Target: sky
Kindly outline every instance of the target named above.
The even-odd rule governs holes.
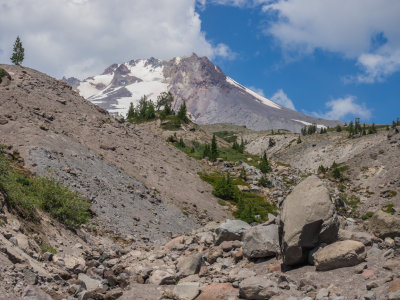
[[[0,0],[0,63],[10,63],[13,41],[19,34],[25,49],[25,58],[23,65],[34,68],[57,78],[73,76],[81,78],[101,73],[108,65],[133,59],[154,57],[162,59],[195,54],[208,57],[233,79],[283,106],[314,116],[345,121],[360,117],[362,122],[382,124],[387,123],[400,116],[400,17],[400,1],[394,0],[116,0]]]

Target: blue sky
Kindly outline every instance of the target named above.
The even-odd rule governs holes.
[[[187,56],[194,52],[201,56],[207,56],[233,79],[278,103],[305,113],[330,119],[348,120],[358,116],[364,122],[389,123],[400,114],[400,0],[133,0],[34,0],[0,0],[0,63],[10,63],[9,59],[16,36],[20,36],[25,48],[25,59],[23,64],[58,78],[74,76],[82,79],[100,73],[111,64],[125,62],[133,59],[155,57],[161,59],[170,59],[177,56]]]
[[[400,114],[400,72],[396,71],[382,78],[371,79],[367,82],[355,78],[364,71],[357,62],[357,54],[350,56],[344,51],[334,51],[317,47],[311,51],[303,52],[300,46],[289,50],[284,48],[274,35],[266,32],[271,24],[276,24],[277,20],[276,15],[266,13],[258,6],[209,4],[197,8],[199,14],[202,21],[202,29],[206,34],[207,40],[223,43],[228,46],[232,53],[230,59],[216,57],[212,60],[217,64],[231,77],[245,86],[251,87],[271,99],[280,90],[280,98],[287,96],[292,102],[296,110],[310,114],[328,117],[335,117],[347,121],[359,115],[364,122],[389,123]],[[383,32],[375,36],[371,36],[371,49],[380,47],[386,43]],[[334,109],[335,103],[343,105]],[[399,21],[395,25],[400,26]]]

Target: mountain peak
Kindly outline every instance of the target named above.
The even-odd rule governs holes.
[[[170,60],[162,60],[152,57],[148,59],[139,59],[120,64],[114,64],[108,67],[101,75],[87,78],[78,84],[74,81],[76,88],[82,96],[112,113],[126,115],[131,101],[135,106],[143,95],[155,102],[159,93],[169,91],[174,95],[175,100],[172,105],[175,110],[185,101],[189,112],[197,123],[201,124],[222,123],[229,123],[246,126],[254,130],[275,129],[285,129],[298,132],[306,125],[315,123],[321,126],[334,126],[340,122],[313,118],[281,106],[245,87],[229,77],[206,57],[200,57],[193,52],[190,57],[176,57]]]

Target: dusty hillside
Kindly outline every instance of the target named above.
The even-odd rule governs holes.
[[[25,160],[26,166],[42,174],[49,173],[56,178],[64,180],[93,201],[93,206],[102,222],[122,231],[144,232],[140,229],[146,227],[151,233],[145,234],[144,238],[164,236],[170,232],[185,231],[195,227],[195,214],[200,220],[217,219],[230,214],[216,205],[216,201],[209,191],[210,187],[199,179],[197,173],[201,168],[199,164],[142,127],[119,123],[106,112],[82,98],[66,84],[34,70],[14,66],[0,65],[11,74],[12,80],[1,84],[0,89],[0,133],[0,143],[13,147]],[[175,205],[190,212],[188,219]]]

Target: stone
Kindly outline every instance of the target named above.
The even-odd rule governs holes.
[[[208,253],[207,260],[208,263],[213,264],[215,261],[216,263],[217,258],[221,257],[223,255],[223,251],[220,246],[215,246],[210,248]]]
[[[279,251],[279,240],[278,225],[272,224],[267,226],[259,225],[251,228],[246,231],[243,236],[243,255],[248,258],[259,258],[275,256]]]
[[[395,216],[388,213],[383,212],[382,210],[378,210],[370,219],[368,225],[370,231],[380,238],[384,238],[388,237],[393,238],[400,236],[400,218]]]
[[[251,228],[251,226],[247,223],[243,221],[239,220],[230,220],[228,219],[227,221],[216,228],[215,232],[217,236],[216,241],[218,245],[225,241],[228,241],[241,240],[244,233],[247,229]]]
[[[79,273],[78,275],[78,279],[82,281],[85,284],[87,292],[88,291],[93,291],[97,289],[100,285],[102,283],[98,280],[94,279],[83,273]]]
[[[25,300],[52,300],[52,297],[39,288],[38,286],[28,285],[24,290],[22,295],[22,299]]]
[[[23,271],[24,279],[25,283],[29,285],[36,285],[38,281],[38,278],[37,274],[33,272],[30,268],[26,267]]]
[[[376,295],[374,292],[370,291],[371,292],[367,292],[364,296],[364,300],[377,300]]]
[[[178,237],[177,237],[173,239],[167,243],[166,242],[165,247],[169,250],[171,250],[175,248],[176,246],[181,245],[184,243],[184,236],[180,236]]]
[[[388,300],[400,300],[400,291],[396,291],[398,292],[389,293],[388,296]]]
[[[280,293],[276,283],[264,277],[260,276],[255,276],[243,280],[239,285],[239,295],[241,298],[248,299],[261,300],[268,299]]]
[[[230,297],[238,295],[238,290],[233,287],[231,283],[213,283],[211,284],[206,286],[202,288],[201,293],[198,298],[195,299],[198,300],[223,300],[230,299],[227,297]]]
[[[371,281],[373,282],[370,282],[366,284],[366,288],[367,290],[371,290],[378,287],[378,283],[375,281]]]
[[[316,298],[316,300],[325,300],[325,299],[327,300],[329,295],[329,290],[325,288],[323,288],[317,293]]]
[[[390,283],[389,288],[388,286],[388,291],[391,292],[395,292],[400,291],[400,279],[397,279]]]
[[[70,270],[74,270],[75,269],[79,266],[85,266],[85,261],[82,257],[78,257],[69,255],[65,255],[64,259],[65,267]]]
[[[307,256],[303,255],[306,249],[311,249],[324,242],[328,244],[336,241],[339,228],[339,224],[334,204],[331,200],[329,192],[320,179],[315,176],[309,176],[294,188],[292,192],[287,197],[283,205],[280,222],[281,242],[281,246],[284,264],[291,265],[302,263]]]
[[[192,300],[196,298],[200,292],[200,283],[198,282],[183,282],[185,283],[180,283],[174,287],[173,293],[174,299],[179,300]]]
[[[157,285],[174,284],[176,277],[173,271],[168,269],[169,270],[154,270],[149,279],[149,283],[152,284]]]
[[[180,278],[199,273],[199,272],[201,265],[202,256],[200,253],[196,253],[191,255],[184,258],[177,264],[178,274]]]
[[[338,235],[338,240],[340,241],[349,240],[353,240],[361,242],[366,246],[368,246],[372,245],[373,241],[372,235],[366,232],[357,232],[340,229]]]
[[[308,254],[308,262],[310,265],[314,265],[314,256],[317,251],[325,247],[326,246],[328,246],[324,243],[321,244],[311,250],[310,251]]]
[[[104,297],[105,300],[115,300],[122,296],[123,294],[123,290],[120,288],[116,288],[118,289],[115,289],[107,291]]]
[[[324,271],[338,268],[354,266],[364,261],[366,258],[367,252],[366,254],[365,246],[360,242],[348,240],[346,241],[340,241],[327,246],[319,250],[314,256],[316,270],[320,271]]]

